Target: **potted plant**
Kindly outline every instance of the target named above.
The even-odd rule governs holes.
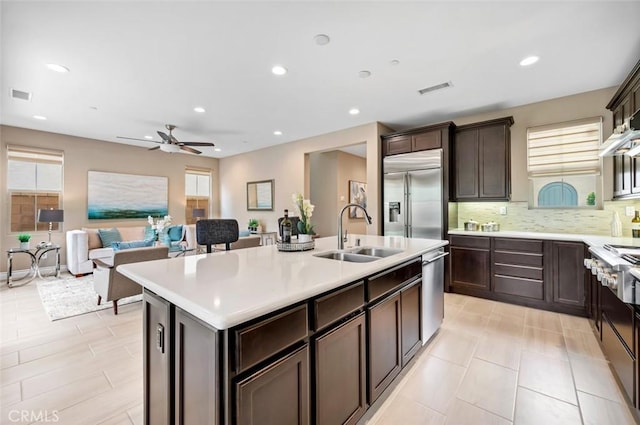
[[[591,206],[595,205],[595,203],[596,197],[594,192],[590,192],[587,196],[586,201],[587,205]]]
[[[248,230],[253,231],[257,231],[257,227],[259,226],[259,223],[257,219],[249,219],[248,224]]]
[[[295,210],[298,214],[300,220],[297,224],[298,236],[298,242],[310,242],[315,234],[311,221],[311,217],[314,209],[314,205],[310,203],[310,200],[304,198],[300,193],[291,195]]]
[[[20,248],[23,249],[29,249],[30,247],[29,241],[31,237],[31,235],[27,233],[22,233],[18,235],[18,239],[20,242]]]

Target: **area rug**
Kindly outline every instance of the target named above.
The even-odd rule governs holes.
[[[54,280],[40,280],[36,283],[43,306],[51,321],[54,321],[70,317],[106,309],[111,309],[113,305],[111,301],[102,301],[101,305],[97,305],[97,294],[94,289],[92,274],[78,278],[70,276]],[[142,294],[121,299],[118,302],[118,306],[140,301],[142,300]]]

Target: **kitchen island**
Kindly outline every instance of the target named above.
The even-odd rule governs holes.
[[[448,241],[351,235],[350,242],[360,239],[362,246],[386,248],[391,255],[368,262],[352,262],[316,257],[318,253],[335,250],[336,237],[316,239],[316,249],[305,252],[279,252],[275,246],[270,246],[125,265],[117,270],[144,286],[144,334],[145,424],[195,423],[234,424],[354,424],[393,381],[422,345],[423,290],[425,286],[442,292],[442,282],[422,282],[422,256],[446,245]]]

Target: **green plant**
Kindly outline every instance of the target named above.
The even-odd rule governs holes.
[[[27,242],[30,240],[31,236],[31,235],[27,233],[23,233],[18,235],[18,240],[21,242]]]
[[[586,201],[587,205],[595,205],[595,198],[596,200],[595,194],[594,192],[590,192],[587,196]]]
[[[257,227],[259,224],[258,220],[256,219],[249,219],[248,223],[248,227],[251,228],[257,228]]]

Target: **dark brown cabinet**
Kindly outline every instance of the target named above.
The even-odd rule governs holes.
[[[248,376],[235,384],[237,421],[237,425],[306,425],[310,423],[310,408],[309,397],[310,393],[309,374],[309,350],[307,344],[296,351]]]
[[[366,334],[365,313],[360,314],[319,337],[315,341],[316,406],[315,410],[316,424],[321,425],[353,425],[361,418],[367,408],[366,401],[366,351],[365,340]]]
[[[401,342],[402,368],[411,360],[422,344],[421,336],[422,334],[421,330],[422,292],[422,284],[420,279],[401,291]]]
[[[369,357],[368,371],[369,381],[369,403],[373,403],[400,372],[402,366],[401,345],[401,305],[400,292],[368,309],[368,335]]]
[[[455,292],[465,293],[472,295],[490,291],[490,282],[491,278],[490,273],[491,261],[490,238],[480,237],[459,236],[455,235],[450,237],[450,263],[451,289]]]
[[[498,119],[461,126],[457,128],[453,144],[453,191],[452,198],[457,201],[500,200],[508,200],[510,196],[510,128],[513,123],[512,116]]]
[[[163,425],[172,423],[172,401],[173,371],[172,367],[173,355],[171,340],[172,319],[171,314],[171,304],[145,289],[143,300],[143,367],[145,400],[144,407],[144,424],[149,425]]]
[[[149,425],[166,424],[194,425],[204,423],[218,425],[218,401],[216,396],[219,383],[217,362],[210,362],[218,353],[217,332],[204,323],[145,289],[143,303],[143,314],[144,352],[143,359],[145,398],[144,422]]]
[[[640,60],[632,70],[620,86],[606,107],[612,111],[613,125],[613,129],[621,125],[629,118],[635,115],[640,109]],[[640,160],[623,155],[613,156],[613,192],[614,198],[635,198],[640,197]]]
[[[175,391],[175,424],[183,425],[218,424],[218,416],[219,408],[217,396],[219,382],[218,367],[210,361],[218,356],[218,333],[206,324],[180,309],[176,307],[175,314],[174,339],[175,355],[174,371],[175,375],[174,387]]]
[[[384,156],[434,149],[442,149],[448,151],[448,147],[450,142],[450,138],[453,134],[455,127],[452,122],[442,123],[390,134],[382,136],[382,152]],[[444,161],[449,158],[443,158]]]
[[[521,297],[533,300],[544,301],[545,297],[543,262],[544,242],[539,240],[503,238],[494,238],[493,249],[493,277],[493,289],[495,293]]]
[[[585,285],[585,270],[583,264],[585,256],[583,243],[557,241],[553,241],[551,250],[552,254],[552,262],[553,302],[570,307],[578,308],[581,312],[585,310],[586,306]]]

